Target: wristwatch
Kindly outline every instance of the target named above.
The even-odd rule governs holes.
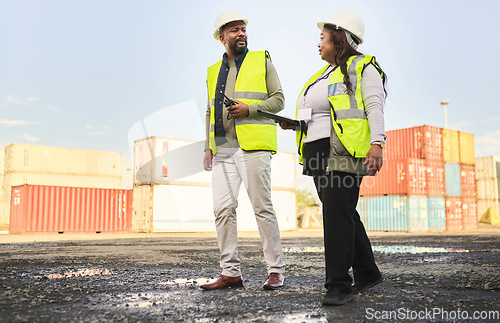
[[[380,141],[376,141],[371,144],[373,145],[379,145],[383,150],[385,147],[385,142]]]

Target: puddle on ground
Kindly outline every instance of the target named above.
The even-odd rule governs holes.
[[[411,254],[434,253],[467,253],[471,251],[464,249],[443,248],[439,247],[420,247],[414,246],[396,245],[388,246],[380,245],[376,245],[372,246],[373,252],[390,253],[407,253]],[[284,248],[283,251],[285,253],[324,253],[324,247],[292,247],[290,248]]]
[[[215,279],[202,278],[190,279],[185,279],[180,278],[171,281],[163,282],[158,283],[161,285],[185,285],[196,284],[201,285],[209,282]]]
[[[44,275],[44,277],[51,279],[63,278],[78,277],[86,276],[103,275],[111,275],[110,271],[106,269],[82,269],[82,270],[70,272],[67,272],[63,274],[54,274]]]

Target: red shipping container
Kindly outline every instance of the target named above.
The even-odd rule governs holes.
[[[360,195],[372,196],[389,195],[426,195],[427,193],[425,160],[421,159],[409,158],[408,159],[390,160],[385,160],[381,171],[375,176],[365,176],[360,189]]]
[[[461,188],[462,196],[471,197],[475,197],[476,195],[476,190],[475,169],[475,165],[467,165],[463,164],[459,167],[461,167]]]
[[[436,160],[432,160],[428,159],[430,160],[425,160],[427,176],[426,178],[427,188],[427,195],[434,196],[445,196],[445,165],[443,161]]]
[[[478,229],[478,223],[479,221],[477,211],[477,201],[475,197],[462,197],[462,221],[463,229],[468,230]]]
[[[55,232],[124,232],[131,230],[132,220],[132,190],[107,189],[72,187],[30,185],[12,186],[10,220],[9,229],[10,233]]]
[[[462,198],[458,196],[451,196],[445,198],[446,218],[446,230],[448,231],[463,230],[462,217]]]
[[[387,147],[384,154],[386,159],[419,158],[439,160],[443,160],[443,139],[442,129],[437,127],[425,125],[421,126],[387,131]]]

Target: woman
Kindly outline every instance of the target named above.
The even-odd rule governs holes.
[[[321,30],[319,48],[319,55],[329,64],[309,78],[298,98],[296,117],[308,126],[297,128],[297,141],[304,174],[312,176],[320,199],[323,205],[323,215],[326,279],[325,285],[327,291],[323,298],[323,305],[341,305],[350,301],[355,293],[360,293],[381,282],[383,278],[374,260],[372,248],[356,208],[363,175],[375,175],[382,165],[382,150],[385,145],[383,107],[386,93],[385,88],[386,77],[372,56],[365,56],[356,50],[363,40],[364,26],[362,19],[356,14],[348,10],[338,10],[331,15],[326,22],[319,22],[318,26]],[[283,123],[279,124],[284,130],[293,128]],[[349,272],[353,267],[354,285]]]

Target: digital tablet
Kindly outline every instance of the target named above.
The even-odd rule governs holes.
[[[278,120],[281,121],[283,121],[289,124],[296,126],[300,126],[300,121],[281,116],[274,114],[261,110],[257,110],[257,112],[261,114],[265,117]]]

